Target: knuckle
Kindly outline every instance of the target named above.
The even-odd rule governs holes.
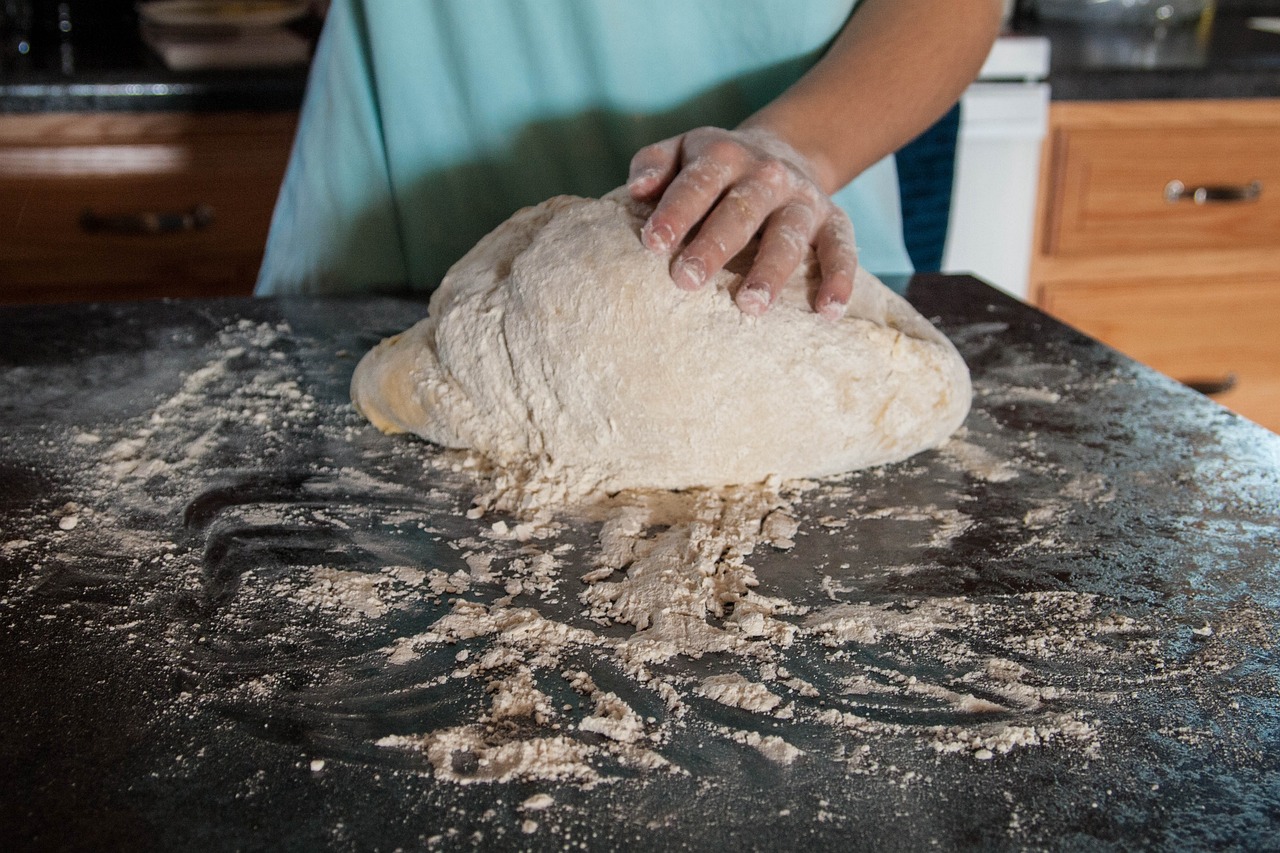
[[[762,188],[750,183],[740,183],[731,188],[725,195],[722,203],[741,218],[755,220],[761,220],[767,213],[769,205],[770,196],[768,192]]]
[[[774,159],[767,159],[760,162],[754,169],[754,175],[757,180],[769,186],[778,188],[785,187],[790,183],[792,176],[790,168],[780,160]]]
[[[684,172],[684,183],[698,195],[705,195],[718,193],[722,181],[721,170],[714,165],[697,161]]]
[[[743,155],[744,149],[737,141],[727,137],[717,137],[707,142],[703,150],[703,156],[726,163],[737,163]]]
[[[789,228],[804,234],[807,238],[813,233],[816,217],[816,213],[810,205],[802,203],[793,202],[785,206],[780,213],[780,227]]]
[[[757,219],[757,209],[746,192],[734,190],[727,194],[721,203],[727,214],[740,223]]]

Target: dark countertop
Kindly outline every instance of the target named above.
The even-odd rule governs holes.
[[[299,109],[305,89],[307,70],[302,68],[245,71],[173,72],[157,64],[135,70],[98,70],[67,75],[51,72],[33,72],[0,80],[0,114],[119,111],[215,112],[222,111],[283,111]]]
[[[1220,8],[1208,36],[1189,25],[1158,32],[1120,28],[1092,30],[1066,24],[1025,21],[1015,24],[1014,33],[1048,35],[1052,45],[1050,80],[1054,100],[1116,100],[1139,99],[1280,97],[1280,35],[1258,32],[1247,28],[1248,13]],[[0,113],[119,110],[185,110],[292,109],[300,105],[306,82],[306,68],[207,73],[176,73],[168,70],[135,38],[121,37],[112,46],[84,52],[71,73],[62,73],[52,57],[0,73]],[[303,26],[306,35],[315,36],[318,22]]]
[[[594,639],[631,633],[587,619],[577,599],[598,531],[583,520],[528,544],[495,538],[494,517],[465,515],[476,487],[421,440],[380,435],[352,412],[346,390],[356,356],[424,314],[424,303],[389,299],[177,301],[0,309],[0,833],[9,849],[181,850],[448,849],[1273,849],[1280,812],[1280,438],[969,277],[916,276],[906,295],[956,341],[975,378],[974,410],[952,443],[904,462],[818,484],[794,498],[800,528],[790,551],[761,546],[749,556],[763,594],[791,602],[796,639],[756,655],[719,653],[628,669]],[[528,661],[559,735],[591,753],[602,782],[449,782],[410,744],[477,719],[514,665],[495,635],[429,639],[454,598],[495,609],[509,595],[548,625],[572,628],[548,660]],[[637,708],[666,767],[638,769],[579,723],[592,709],[566,682],[577,670]],[[707,673],[744,673],[785,697],[787,716],[753,713],[705,699],[696,686]],[[497,549],[492,578],[453,588],[468,549]],[[858,630],[844,638],[805,631],[805,610],[843,613]],[[780,737],[802,752],[791,765],[767,760],[751,738]],[[541,553],[562,554],[537,586],[509,586]],[[493,726],[494,743],[530,744],[552,732]],[[438,570],[439,591],[412,585],[411,568]],[[452,752],[454,773],[478,773],[474,752]]]
[[[307,77],[306,65],[236,71],[171,71],[143,42],[132,7],[118,4],[101,10],[99,18],[90,16],[91,7],[84,7],[74,41],[58,42],[56,34],[36,30],[29,53],[23,56],[10,55],[0,69],[0,113],[78,112],[85,111],[187,111],[292,110],[300,107]],[[306,17],[289,27],[297,34],[314,42],[319,33],[320,20]]]
[[[1051,96],[1054,100],[1097,100],[1265,98],[1280,97],[1280,35],[1255,30],[1248,27],[1249,13],[1219,10],[1209,28],[1199,28],[1195,23],[1161,29],[1118,27],[1091,28],[1067,23],[1028,23],[1019,25],[1018,33],[1045,35],[1051,42],[1050,74]]]

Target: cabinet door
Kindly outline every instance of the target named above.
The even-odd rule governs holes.
[[[1042,236],[1045,255],[1063,257],[1134,253],[1157,256],[1207,250],[1251,249],[1280,246],[1280,104],[1268,101],[1216,102],[1171,101],[1158,103],[1056,106],[1051,112],[1051,173],[1045,188],[1050,197]]]
[[[1045,308],[1058,317],[1136,359],[1180,381],[1201,387],[1226,389],[1212,395],[1216,401],[1279,433],[1280,427],[1280,274],[1272,277],[1170,278],[1061,283],[1046,293]]]
[[[1172,377],[1203,388],[1222,389],[1213,399],[1276,431],[1280,431],[1280,232],[1280,99],[1054,103],[1050,111],[1050,131],[1042,174],[1032,277],[1037,303],[1053,314]],[[1197,204],[1195,189],[1204,189]]]
[[[22,301],[248,294],[252,291],[278,189],[289,154],[296,117],[290,114],[12,116],[0,120],[0,193],[7,201],[0,209],[0,301]]]

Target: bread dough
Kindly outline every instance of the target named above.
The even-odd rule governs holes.
[[[638,233],[650,210],[619,189],[598,200],[561,196],[518,212],[483,239],[452,268],[430,300],[427,318],[403,333],[385,340],[363,358],[353,376],[352,397],[359,411],[385,432],[410,432],[448,448],[472,448],[502,468],[530,466],[564,480],[570,493],[637,488],[676,489],[828,475],[901,459],[942,442],[964,420],[972,396],[967,368],[952,344],[908,303],[860,268],[848,314],[834,323],[811,311],[818,278],[812,257],[792,278],[771,310],[757,318],[742,313],[730,299],[750,261],[750,248],[698,292],[681,292],[670,280],[668,259],[642,247]]]

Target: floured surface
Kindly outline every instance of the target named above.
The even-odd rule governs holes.
[[[227,849],[299,840],[335,847],[793,846],[799,837],[819,845],[1054,847],[1064,838],[1141,846],[1254,846],[1267,837],[1277,797],[1276,579],[1278,442],[1155,377],[1056,329],[995,296],[936,311],[975,369],[976,410],[951,444],[902,464],[829,481],[661,498],[626,496],[588,518],[528,519],[471,506],[478,488],[465,459],[375,433],[343,404],[350,359],[371,342],[351,335],[353,313],[375,337],[421,309],[408,303],[234,303],[229,307],[150,306],[158,324],[139,334],[137,308],[80,315],[78,343],[16,345],[2,379],[10,415],[3,446],[9,474],[1,550],[8,761],[38,749],[50,781],[74,779],[81,800],[52,800],[30,823],[55,840],[60,832],[107,832],[122,803],[170,846],[216,836]]]

